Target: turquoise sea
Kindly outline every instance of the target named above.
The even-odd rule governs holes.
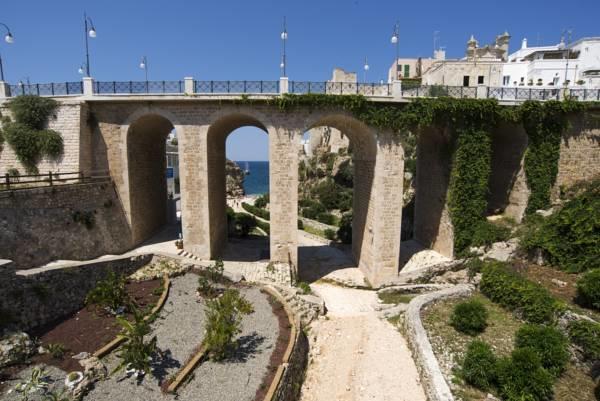
[[[250,174],[246,176],[243,184],[246,195],[260,195],[269,192],[269,161],[235,161],[244,171],[246,168],[246,163]]]

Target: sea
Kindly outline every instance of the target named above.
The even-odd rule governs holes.
[[[243,185],[245,193],[248,195],[260,195],[269,192],[269,161],[236,161],[242,170],[246,170],[246,164],[249,171],[249,174],[245,177]]]

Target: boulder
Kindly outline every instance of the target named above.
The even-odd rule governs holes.
[[[492,244],[490,248],[483,256],[484,259],[492,259],[500,261],[505,262],[511,259],[516,255],[518,247],[519,242],[517,238],[512,238],[505,242],[497,242]]]
[[[2,336],[0,340],[0,368],[19,363],[24,362],[27,358],[35,353],[37,347],[27,334],[23,332],[12,332]]]

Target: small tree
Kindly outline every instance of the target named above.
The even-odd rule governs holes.
[[[237,290],[229,289],[224,292],[222,296],[216,299],[207,301],[205,310],[207,321],[204,344],[211,359],[216,360],[220,360],[224,359],[229,351],[237,345],[234,339],[241,331],[241,323],[243,315],[247,315],[253,312],[253,307]]]
[[[109,309],[111,313],[115,313],[121,307],[125,306],[131,302],[125,288],[126,280],[124,275],[118,275],[114,272],[110,271],[105,279],[97,283],[96,287],[87,294],[85,301],[86,304],[96,304],[105,308]]]
[[[124,368],[133,369],[139,372],[149,373],[151,369],[151,363],[152,355],[157,351],[157,340],[156,336],[152,337],[149,341],[145,341],[143,337],[150,333],[150,326],[149,322],[145,320],[141,311],[134,307],[132,310],[134,318],[133,323],[122,317],[117,317],[117,322],[121,325],[122,330],[118,337],[126,339],[120,353],[117,355],[121,360],[120,364],[110,373],[113,374],[119,372]]]

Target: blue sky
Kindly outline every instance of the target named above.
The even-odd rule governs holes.
[[[396,19],[400,24],[400,56],[431,56],[433,31],[440,31],[439,44],[446,47],[448,57],[461,57],[471,32],[483,44],[493,41],[494,37],[506,29],[512,35],[511,49],[519,48],[522,37],[528,37],[530,45],[558,43],[562,29],[572,28],[574,38],[599,35],[600,0],[544,1],[534,0],[470,1],[308,0],[238,0],[203,1],[63,0],[9,0],[0,5],[0,20],[11,28],[16,42],[11,45],[1,42],[0,47],[7,81],[55,82],[80,79],[77,69],[84,61],[82,12],[87,11],[96,26],[98,37],[90,41],[92,76],[99,80],[144,80],[143,72],[138,66],[141,56],[147,55],[150,80],[177,80],[187,76],[205,80],[276,80],[279,76],[280,34],[283,15],[288,19],[288,75],[290,79],[323,81],[329,79],[334,66],[361,72],[364,58],[369,57],[369,81],[384,80],[395,53],[389,39]],[[243,129],[228,141],[229,157],[240,160],[264,160],[267,156],[267,136],[252,129]]]

